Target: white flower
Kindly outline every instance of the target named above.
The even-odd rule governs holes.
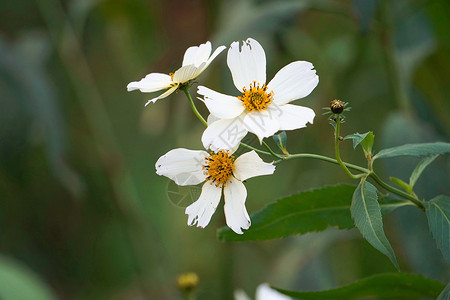
[[[275,290],[271,289],[269,285],[266,283],[259,285],[256,291],[256,295],[255,300],[291,300],[291,298],[280,293]],[[234,296],[235,300],[250,300],[250,298],[246,295],[244,291],[240,290],[236,291],[235,290]]]
[[[243,94],[238,97],[218,93],[203,86],[198,86],[198,94],[202,95],[205,103],[211,114],[220,119],[209,125],[202,135],[203,146],[207,149],[230,149],[236,146],[249,131],[257,135],[261,143],[263,138],[271,136],[279,130],[291,130],[305,127],[308,122],[312,124],[315,114],[312,109],[287,103],[305,97],[310,94],[317,85],[319,80],[313,65],[305,61],[296,61],[289,64],[279,70],[271,81],[266,85],[266,59],[264,50],[258,42],[250,38],[243,42],[241,50],[238,42],[233,42],[228,51],[227,62],[230,69],[235,87]]]
[[[159,99],[165,98],[177,90],[179,86],[187,83],[196,78],[207,68],[214,58],[222,52],[227,47],[223,46],[218,47],[211,56],[212,47],[209,41],[206,43],[188,48],[185,53],[181,68],[174,72],[169,74],[170,75],[159,73],[151,73],[147,75],[139,81],[130,82],[127,86],[127,90],[130,91],[138,89],[142,92],[153,92],[165,89],[169,89],[159,96],[148,101],[145,105],[146,106],[150,103],[154,103]]]
[[[156,173],[170,178],[178,185],[195,185],[205,181],[199,199],[186,208],[185,212],[188,216],[188,226],[196,225],[203,228],[207,226],[219,203],[223,191],[225,203],[224,209],[227,225],[235,232],[239,234],[243,233],[241,229],[249,229],[251,222],[245,206],[247,191],[242,181],[257,176],[273,174],[275,166],[262,160],[255,151],[248,152],[235,159],[230,151],[221,150],[217,152],[195,151],[182,148],[178,148],[170,151],[158,159],[156,163]]]

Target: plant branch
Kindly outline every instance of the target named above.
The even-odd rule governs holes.
[[[368,172],[365,172],[361,174],[356,175],[352,174],[340,157],[339,146],[340,140],[339,142],[341,117],[338,114],[336,117],[335,136],[335,153],[336,159],[338,163],[344,170],[347,174],[347,175],[353,179],[357,179],[362,177],[367,176]]]

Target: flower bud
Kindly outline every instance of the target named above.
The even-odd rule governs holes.
[[[330,108],[332,112],[332,113],[337,114],[341,114],[343,112],[345,104],[341,101],[337,99],[330,101]]]
[[[198,285],[199,281],[199,279],[196,273],[186,273],[178,276],[176,281],[178,289],[184,294],[188,294],[192,292]]]

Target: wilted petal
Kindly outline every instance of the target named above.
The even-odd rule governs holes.
[[[277,72],[273,79],[268,83],[268,90],[274,91],[274,103],[279,105],[287,103],[294,100],[302,98],[310,94],[317,85],[319,80],[315,70],[313,70],[314,66],[310,63],[305,61],[296,61],[287,65]]]
[[[208,152],[190,150],[182,148],[178,148],[170,151],[159,158],[155,165],[157,174],[160,175],[165,176],[173,180],[176,184],[184,186],[185,185],[195,185],[204,181],[206,177],[202,168],[205,162],[205,157],[209,156]]]
[[[152,92],[164,89],[169,88],[173,83],[170,76],[166,74],[158,73],[152,73],[147,75],[142,79],[140,81],[136,81],[132,82],[127,85],[127,90],[132,91],[138,89],[142,92]]]
[[[232,75],[233,81],[236,87],[239,91],[243,91],[244,86],[247,88],[254,80],[261,85],[265,84],[266,80],[266,59],[264,50],[260,44],[255,40],[250,38],[243,42],[241,50],[239,48],[239,42],[233,42],[228,50],[227,63]]]
[[[151,103],[155,103],[157,100],[162,99],[167,97],[171,94],[177,90],[178,86],[179,85],[173,85],[172,87],[162,94],[157,97],[154,98],[147,101],[148,102],[144,105],[146,106],[150,104]]]
[[[198,86],[198,94],[203,95],[205,104],[210,112],[212,114],[219,118],[223,119],[227,119],[234,118],[238,116],[243,112],[245,108],[240,100],[235,97],[219,93],[212,90],[203,86]]]
[[[224,208],[226,220],[227,225],[235,232],[238,234],[243,234],[242,229],[248,229],[251,224],[250,218],[248,214],[246,209],[245,204],[247,193],[246,189],[243,183],[234,177],[232,175],[230,178],[230,182],[228,182],[224,188],[224,192],[225,202]]]
[[[202,187],[202,191],[198,200],[186,208],[185,212],[188,216],[188,222],[187,222],[189,226],[196,225],[203,228],[208,225],[220,201],[222,190],[222,188],[216,186],[208,182],[205,182]]]
[[[270,163],[266,163],[260,158],[256,152],[252,150],[252,151],[243,154],[236,159],[234,163],[234,167],[235,169],[233,173],[236,178],[242,181],[253,177],[273,174],[275,170],[275,166]]]

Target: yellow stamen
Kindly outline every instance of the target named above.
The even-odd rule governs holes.
[[[267,94],[267,87],[264,83],[261,88],[255,81],[250,85],[250,89],[248,90],[244,87],[242,96],[238,96],[238,99],[242,101],[244,106],[248,112],[257,111],[262,111],[267,109],[269,104],[273,101],[273,91]]]
[[[173,81],[174,73],[169,73],[169,77],[170,76],[172,81]]]
[[[207,176],[206,181],[209,181],[212,185],[213,183],[218,187],[225,187],[226,184],[231,175],[234,170],[233,162],[234,158],[230,153],[224,150],[220,150],[218,153],[211,152],[210,156],[205,158],[205,163],[203,166],[204,174],[209,176]]]

